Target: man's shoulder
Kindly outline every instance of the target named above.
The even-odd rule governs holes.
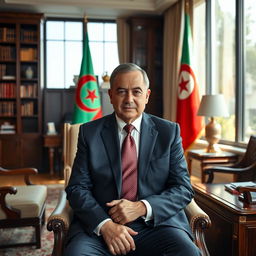
[[[173,122],[169,120],[153,115],[152,114],[144,113],[144,117],[149,120],[153,122],[154,124],[159,125],[169,126],[173,127],[179,125],[175,122]]]
[[[90,129],[88,128],[94,129],[98,127],[100,127],[111,120],[113,118],[113,114],[109,114],[111,115],[107,115],[102,117],[95,120],[90,121],[85,123],[81,125],[82,129]]]

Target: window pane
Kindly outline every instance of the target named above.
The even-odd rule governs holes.
[[[256,106],[255,102],[256,96],[256,71],[255,73],[256,67],[256,36],[255,32],[256,24],[256,15],[255,17],[256,9],[255,0],[246,0],[245,3],[245,60],[246,64],[245,65],[245,114],[244,112],[245,118],[245,125],[244,123],[245,131],[245,139],[247,142],[251,134],[256,134]]]
[[[48,41],[47,44],[47,64],[46,62],[47,71],[46,69],[47,74],[46,79],[47,87],[50,88],[63,88],[64,86],[64,54],[63,56],[64,48],[64,43],[62,42]]]
[[[110,77],[110,75],[114,69],[119,63],[118,60],[118,56],[117,43],[106,43],[105,45],[105,49],[104,54],[105,52],[104,62],[105,64],[103,72],[104,71],[105,73],[105,70],[108,74]]]
[[[212,89],[213,94],[224,94],[230,116],[229,118],[219,118],[222,126],[222,139],[235,141],[235,1],[231,0],[215,0],[217,1],[212,1],[214,9],[214,13],[212,22],[213,30],[213,42],[212,40],[213,45],[212,49],[213,53],[212,55],[213,59],[212,68],[213,79],[212,84],[213,88]]]
[[[79,75],[80,71],[81,62],[82,58],[82,42],[66,42],[65,47],[65,88],[69,88],[72,85],[74,85],[73,79],[74,77],[74,75]]]
[[[89,44],[92,58],[93,66],[95,75],[97,75],[100,80],[101,78],[102,74],[103,76],[104,68],[103,62],[104,54],[103,47],[103,43],[95,42],[90,42]]]
[[[90,41],[103,41],[104,37],[103,39],[104,32],[103,34],[103,23],[97,23],[91,22],[93,23],[87,23],[87,26],[89,38]]]
[[[194,20],[193,18],[194,26],[193,42],[194,44],[194,69],[196,76],[199,88],[200,94],[201,96],[205,94],[206,94],[206,60],[205,51],[206,47],[206,43],[205,24],[205,10],[206,6],[205,1],[204,1],[199,4],[195,6],[194,13]]]
[[[83,40],[83,29],[82,22],[65,22],[65,39],[68,40]]]
[[[107,23],[109,24],[105,24],[105,41],[117,41],[117,30],[116,23]]]
[[[63,40],[64,38],[64,22],[62,21],[47,21],[46,25],[46,39],[49,40]]]

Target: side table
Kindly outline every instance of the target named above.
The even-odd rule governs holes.
[[[206,166],[217,164],[227,164],[234,163],[238,161],[238,155],[233,153],[229,152],[222,151],[217,153],[208,153],[204,151],[206,150],[191,150],[187,152],[188,171],[191,176],[192,169],[191,171],[192,161],[193,159],[197,160],[201,162],[201,182],[205,184],[205,177],[204,170]]]
[[[55,154],[57,150],[59,152],[56,154],[60,154],[60,152],[62,145],[62,136],[58,134],[53,134],[55,135],[44,135],[44,147],[48,148],[49,164],[50,171],[50,175],[53,175],[54,173],[54,164]]]

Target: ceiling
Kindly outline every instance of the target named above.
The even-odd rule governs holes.
[[[89,18],[101,18],[111,19],[119,17],[123,17],[141,15],[160,15],[165,10],[179,0],[0,0],[0,11],[38,12],[43,13],[49,17],[82,17],[85,15]]]

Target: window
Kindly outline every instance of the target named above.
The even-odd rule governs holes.
[[[205,49],[206,63],[204,68],[197,63],[198,77],[203,76],[204,71],[200,69],[206,70],[205,93],[217,94],[219,93],[224,94],[230,115],[228,118],[218,118],[222,126],[222,138],[225,143],[232,143],[247,142],[251,134],[255,134],[256,130],[256,106],[255,102],[256,94],[256,75],[255,71],[256,65],[256,38],[255,34],[256,18],[255,19],[256,6],[254,0],[243,0],[239,1],[227,0],[214,0],[216,1],[196,0],[195,4],[194,27],[195,55],[200,63]],[[206,43],[204,48],[202,31],[205,25]],[[203,10],[205,10],[205,22],[201,19]]]
[[[195,72],[199,88],[200,94],[200,96],[205,95],[206,91],[206,82],[205,71],[206,61],[205,55],[206,43],[205,22],[205,2],[200,1],[202,2],[198,4],[195,7],[194,12],[193,25],[194,31],[193,29],[193,34],[194,56],[194,64]]]
[[[256,97],[256,71],[255,73],[256,67],[256,34],[255,36],[256,18],[255,16],[256,10],[255,0],[246,0],[245,3],[245,61],[245,65],[244,100],[245,105],[244,114],[245,139],[248,140],[251,134],[256,134],[256,105],[255,101]]]
[[[217,0],[211,2],[213,3],[212,10],[213,8],[212,24],[212,86],[211,90],[213,94],[223,94],[225,98],[230,117],[228,118],[219,117],[218,120],[221,124],[222,129],[222,133],[221,135],[222,139],[234,141],[235,139],[235,81],[236,83],[235,76],[235,1],[231,0]]]
[[[83,22],[80,20],[71,21],[67,20],[47,20],[46,23],[46,72],[46,88],[69,88],[70,86],[74,86],[74,76],[79,76],[82,57],[83,37]],[[90,51],[91,51],[94,73],[98,78],[99,83],[101,83],[103,74],[106,73],[110,74],[119,63],[118,58],[116,27],[116,23],[112,22],[96,22],[92,21],[87,23]]]

